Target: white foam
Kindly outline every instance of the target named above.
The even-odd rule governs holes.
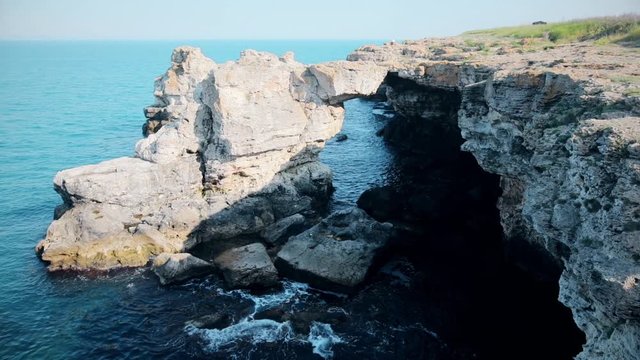
[[[253,317],[257,312],[273,308],[284,303],[291,302],[297,304],[305,300],[310,294],[308,284],[286,281],[282,283],[283,289],[279,292],[261,295],[254,295],[244,290],[225,291],[220,288],[216,289],[219,295],[230,296],[237,296],[251,301],[255,304],[253,312],[239,322],[223,329],[200,329],[190,325],[185,326],[185,330],[189,335],[202,337],[206,344],[206,350],[212,352],[220,351],[239,342],[245,341],[252,344],[290,341],[296,339],[296,335],[289,322],[279,322],[269,319],[254,320]],[[341,338],[334,333],[330,325],[313,321],[307,341],[313,346],[313,352],[328,360],[333,357],[332,345],[344,342]],[[298,334],[297,341],[304,340]]]
[[[262,343],[267,343],[279,341],[286,341],[293,337],[293,332],[289,322],[282,323],[267,319],[255,320],[246,319],[238,323],[223,329],[199,329],[188,324],[185,329],[189,335],[200,335],[207,343],[207,351],[215,352],[225,346],[234,344],[238,341],[246,341],[253,344]]]
[[[324,359],[328,359],[332,358],[334,354],[332,348],[334,344],[343,343],[343,340],[333,332],[333,330],[329,324],[317,322],[312,322],[308,339],[313,347],[313,353],[314,353],[320,356]]]
[[[286,281],[282,283],[283,287],[283,291],[261,295],[254,295],[247,291],[243,290],[235,290],[229,293],[234,293],[245,299],[252,301],[255,305],[253,315],[257,312],[269,309],[290,301],[293,300],[296,304],[303,298],[309,295],[309,287],[307,284],[296,282]]]
[[[396,115],[395,114],[387,109],[383,108],[382,109],[376,108],[375,107],[372,111],[373,114],[375,115],[382,116],[388,118],[392,118]]]

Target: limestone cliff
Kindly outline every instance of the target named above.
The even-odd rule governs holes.
[[[143,266],[153,254],[185,251],[203,239],[220,239],[259,232],[275,221],[309,209],[314,199],[322,199],[330,187],[331,172],[316,160],[324,142],[339,131],[343,117],[342,100],[376,93],[383,82],[389,100],[399,113],[411,114],[427,121],[451,117],[433,116],[439,109],[427,103],[455,96],[460,102],[451,127],[459,129],[465,141],[461,149],[471,152],[486,171],[502,176],[503,195],[498,204],[507,248],[539,249],[562,270],[560,300],[573,311],[576,324],[587,334],[587,342],[579,359],[637,359],[640,349],[640,104],[638,79],[640,67],[636,50],[617,46],[601,47],[580,43],[528,52],[498,44],[490,52],[455,37],[363,47],[350,55],[347,61],[308,66],[295,62],[290,54],[282,57],[247,50],[236,63],[216,64],[191,47],[175,49],[170,70],[156,82],[156,104],[146,109],[145,139],[137,143],[135,156],[59,172],[53,183],[65,202],[37,250],[52,270]],[[514,260],[533,271],[541,271],[530,258],[539,253],[519,253]],[[398,87],[398,79],[411,85]],[[438,95],[422,97],[431,90]]]
[[[471,152],[483,168],[502,177],[503,197],[498,202],[507,249],[525,247],[529,252],[517,254],[514,259],[535,272],[546,271],[535,266],[536,248],[542,249],[563,269],[560,281],[560,300],[573,311],[575,322],[587,334],[587,343],[578,359],[636,359],[640,353],[640,177],[640,100],[638,96],[640,65],[636,51],[618,46],[598,47],[584,42],[531,52],[505,51],[502,46],[493,54],[482,47],[473,48],[461,39],[452,38],[363,47],[352,54],[348,59],[373,61],[390,66],[394,77],[407,80],[433,93],[444,90],[460,94],[461,102],[457,120],[464,142],[461,149]],[[399,111],[423,117],[424,122],[439,118],[426,106],[418,106],[409,93],[391,88],[389,99]]]
[[[292,53],[280,58],[274,55],[247,50],[236,63],[216,64],[195,48],[183,47],[173,51],[171,68],[155,82],[156,103],[144,110],[148,120],[144,127],[146,137],[136,144],[134,157],[117,159],[63,171],[55,176],[54,185],[64,201],[44,240],[39,243],[36,250],[49,265],[49,270],[72,269],[107,269],[124,266],[142,266],[153,256],[163,252],[182,252],[194,246],[202,239],[228,238],[258,232],[278,219],[310,209],[314,201],[325,201],[331,185],[331,171],[317,160],[325,141],[340,131],[343,118],[342,100],[349,97],[374,94],[387,71],[372,63],[355,63],[339,62],[309,67],[294,61]]]

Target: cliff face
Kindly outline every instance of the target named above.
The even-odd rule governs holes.
[[[637,95],[639,84],[633,81],[639,70],[636,53],[622,48],[601,48],[578,44],[532,53],[513,53],[487,57],[466,47],[462,41],[442,40],[361,48],[350,56],[351,60],[372,60],[388,64],[397,71],[397,76],[434,91],[458,89],[462,96],[457,123],[465,141],[461,149],[472,153],[486,171],[500,175],[503,194],[498,204],[508,253],[527,270],[546,278],[553,263],[563,270],[560,280],[560,300],[573,311],[575,322],[587,334],[587,343],[578,357],[582,359],[635,359],[640,353],[640,228],[640,158],[637,153],[640,140],[640,99]],[[400,110],[416,111],[411,101],[396,96],[388,98]],[[426,111],[420,115],[428,122],[434,118],[434,113]],[[535,257],[551,257],[550,262]]]
[[[331,171],[317,160],[325,141],[340,131],[344,111],[339,102],[344,98],[369,95],[375,92],[386,73],[385,69],[374,64],[340,62],[308,67],[294,61],[291,53],[281,58],[269,54],[246,50],[238,61],[220,65],[203,56],[199,49],[185,47],[174,50],[171,68],[155,82],[156,103],[144,110],[148,120],[144,127],[147,136],[136,144],[134,157],[117,159],[63,171],[55,176],[54,185],[64,201],[46,235],[36,248],[51,270],[72,269],[107,269],[124,266],[140,266],[146,264],[151,256],[164,252],[182,252],[192,247],[204,238],[227,238],[256,233],[277,220],[310,209],[316,201],[325,201],[331,185]]]
[[[507,249],[517,263],[542,277],[550,277],[548,266],[562,270],[560,300],[573,311],[576,324],[588,335],[581,359],[635,359],[640,351],[640,104],[637,79],[640,69],[634,49],[613,48],[576,44],[531,53],[501,50],[492,56],[457,39],[438,39],[362,48],[350,55],[347,61],[308,66],[295,62],[290,54],[278,59],[275,55],[246,51],[238,62],[217,65],[193,48],[175,49],[170,70],[156,82],[156,104],[146,109],[146,137],[136,145],[136,156],[59,172],[53,183],[65,202],[37,250],[52,270],[141,266],[157,253],[185,251],[202,240],[221,239],[257,232],[279,219],[311,209],[313,203],[326,197],[331,181],[330,171],[316,160],[324,142],[339,131],[343,117],[342,100],[374,94],[384,81],[389,100],[397,110],[428,121],[448,119],[465,140],[461,149],[472,153],[484,170],[501,176],[502,196],[498,204]],[[449,101],[453,95],[458,112],[440,114],[441,107],[424,105],[434,101]]]

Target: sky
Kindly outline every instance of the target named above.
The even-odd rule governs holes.
[[[640,0],[500,0],[314,0],[72,0],[0,0],[0,39],[25,40],[74,40],[91,39],[144,40],[229,39],[415,39],[431,36],[456,35],[468,30],[525,24],[540,20],[551,22],[578,18],[640,12]]]

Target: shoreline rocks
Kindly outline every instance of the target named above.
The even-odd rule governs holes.
[[[44,238],[36,247],[36,253],[49,264],[49,271],[95,269],[106,270],[119,267],[142,266],[152,257],[163,252],[185,252],[202,242],[259,233],[273,222],[325,204],[331,191],[331,171],[319,162],[318,155],[325,143],[341,129],[344,111],[341,101],[349,97],[373,95],[386,72],[384,67],[365,62],[354,64],[346,61],[324,64],[317,68],[296,62],[291,55],[282,58],[251,50],[244,51],[238,61],[217,65],[195,48],[179,47],[173,51],[171,68],[154,83],[156,103],[146,109],[145,136],[135,145],[135,157],[121,158],[59,172],[54,179],[54,187],[64,201]],[[375,73],[376,79],[371,80],[371,72]]]
[[[315,226],[295,236],[291,237],[278,253],[275,264],[284,275],[296,280],[306,282],[318,288],[342,292],[353,292],[365,279],[376,258],[384,249],[391,235],[393,226],[388,223],[381,224],[369,217],[363,210],[356,208],[335,212]]]
[[[274,286],[278,284],[278,273],[272,262],[264,246],[260,243],[254,243],[248,245],[228,250],[217,256],[214,260],[215,265],[222,271],[226,284],[232,288],[266,288]]]
[[[136,144],[134,156],[58,172],[53,183],[64,202],[36,251],[51,270],[108,269],[127,266],[142,266],[162,252],[184,252],[200,243],[266,232],[272,225],[325,201],[330,191],[331,172],[317,161],[325,142],[339,132],[343,118],[342,102],[355,97],[374,96],[389,75],[405,88],[385,89],[397,113],[454,119],[450,126],[459,130],[465,141],[461,149],[471,152],[484,170],[501,176],[505,195],[499,204],[506,242],[529,242],[533,248],[545,249],[563,271],[560,280],[560,300],[573,311],[576,324],[587,334],[587,342],[577,359],[635,358],[640,348],[640,285],[639,155],[640,104],[637,53],[624,47],[596,47],[586,42],[527,52],[497,42],[496,49],[467,45],[461,37],[361,47],[344,61],[306,66],[295,61],[291,55],[283,57],[248,50],[235,62],[216,64],[197,49],[184,46],[173,51],[171,68],[155,82],[156,103],[146,109],[145,137]],[[353,228],[330,224],[339,219],[330,217],[313,231],[292,237],[278,254],[277,264],[284,272],[322,286],[352,289],[361,282],[378,248],[370,249]],[[422,96],[432,90],[456,98],[455,112],[440,113],[442,108],[425,106]],[[362,254],[357,262],[336,249]],[[337,274],[319,263],[336,264]],[[357,263],[354,271],[343,268],[352,261]],[[340,240],[341,233],[356,238]],[[287,236],[278,235],[275,243]]]
[[[206,275],[214,271],[212,264],[187,253],[177,253],[173,254],[167,253],[162,253],[154,258],[152,265],[152,269],[158,277],[161,284],[166,285],[182,282],[191,278]]]

